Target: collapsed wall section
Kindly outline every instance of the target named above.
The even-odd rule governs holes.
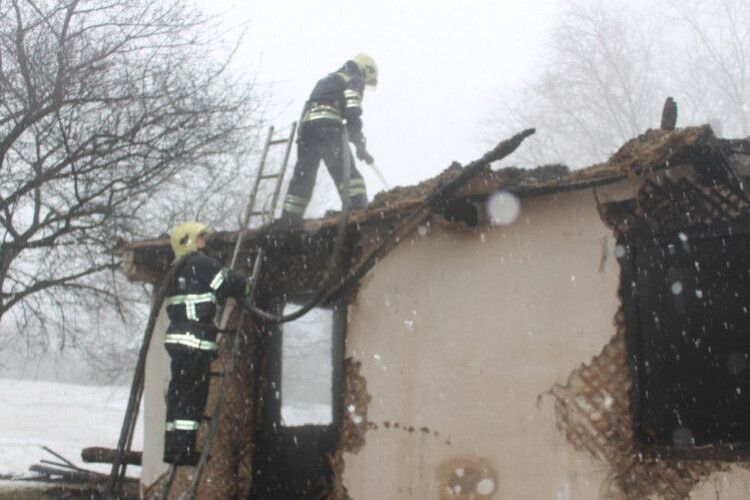
[[[655,495],[664,498],[687,498],[700,482],[713,473],[729,470],[729,462],[716,460],[685,460],[661,457],[648,452],[639,445],[633,404],[637,404],[638,396],[634,383],[637,367],[628,346],[635,334],[636,322],[621,309],[614,318],[616,333],[599,355],[572,372],[566,385],[555,385],[552,389],[559,428],[574,446],[607,463],[611,470],[611,487],[609,493],[630,498],[645,498]],[[675,174],[668,172],[643,176],[635,174],[629,176],[635,196],[624,200],[601,204],[600,212],[605,223],[612,228],[620,244],[665,234],[683,235],[690,230],[695,234],[706,234],[718,227],[730,231],[748,228],[748,199],[742,186],[746,184],[719,150],[713,150],[705,156],[693,157],[694,164]],[[630,294],[636,278],[624,267],[621,272],[620,299]],[[623,246],[619,246],[621,259],[626,252]]]
[[[646,498],[658,494],[661,498],[680,499],[688,497],[692,489],[704,478],[715,472],[728,469],[728,465],[720,462],[706,461],[686,461],[655,459],[640,452],[636,444],[634,426],[630,412],[630,400],[631,378],[626,361],[625,332],[621,310],[615,318],[616,334],[599,355],[572,372],[566,384],[553,386],[551,392],[555,399],[555,409],[558,420],[558,427],[576,448],[587,451],[597,459],[607,463],[611,470],[612,485],[607,489],[610,495],[623,495],[627,498]]]

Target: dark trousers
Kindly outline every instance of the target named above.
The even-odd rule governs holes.
[[[165,440],[164,461],[170,463],[195,463],[197,458],[196,444],[197,426],[200,422],[204,413],[208,393],[210,366],[214,356],[214,352],[189,348],[181,346],[167,346],[171,359],[171,377],[167,394],[167,429],[165,433]],[[196,428],[190,428],[191,422]]]
[[[351,168],[350,173],[350,208],[355,209],[367,207],[367,195],[363,177],[356,167],[350,148],[342,143],[342,126],[334,123],[320,123],[326,120],[320,120],[301,124],[297,148],[297,160],[292,178],[289,184],[282,214],[282,218],[297,220],[302,219],[312,194],[321,158],[324,162],[335,183],[340,195],[343,200],[344,164],[344,154],[349,155]]]

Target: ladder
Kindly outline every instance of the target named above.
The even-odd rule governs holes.
[[[271,223],[274,219],[297,128],[297,123],[293,122],[288,136],[276,139],[274,126],[270,126],[257,173],[241,222],[229,269],[235,269],[246,232],[254,219],[260,218],[259,225]],[[243,307],[240,311],[237,328],[234,334],[231,351],[225,366],[221,372],[213,372],[209,375],[222,377],[219,395],[212,412],[208,417],[209,427],[202,449],[200,460],[196,466],[187,495],[188,500],[194,500],[210,450],[211,445],[218,429],[218,424],[226,394],[227,382],[234,372],[239,351],[241,332],[246,312]],[[274,172],[268,170],[268,154],[271,147],[285,145],[280,167]],[[263,260],[263,248],[259,247],[254,258],[252,273],[250,278],[252,289],[250,296],[254,294]],[[259,195],[263,183],[269,181],[275,182],[269,198],[258,207]],[[216,316],[220,326],[220,331],[225,329],[229,317],[221,307]],[[170,476],[164,497],[167,497],[175,471],[174,465],[170,472]]]
[[[274,138],[275,131],[274,127],[270,126],[264,148],[261,157],[258,171],[251,191],[243,218],[241,222],[241,230],[247,230],[255,218],[260,218],[260,225],[271,222],[275,217],[275,213],[288,164],[297,126],[295,121],[290,128],[289,137]],[[285,145],[284,155],[279,170],[268,173],[268,154],[271,147]],[[270,199],[266,199],[262,206],[257,206],[258,196],[262,186],[269,181],[274,181],[275,185]],[[236,256],[235,254],[229,267],[234,268]],[[235,249],[236,254],[241,244],[238,244]],[[242,234],[237,236],[239,243]]]
[[[230,266],[232,270],[236,265],[245,234],[249,228],[252,219],[260,217],[260,224],[269,223],[274,219],[281,189],[288,164],[298,124],[293,121],[288,137],[274,138],[275,128],[270,126],[257,173],[242,219]],[[102,492],[102,496],[108,499],[120,499],[122,484],[126,473],[127,465],[122,458],[130,449],[144,386],[145,372],[145,361],[150,345],[158,311],[152,309],[143,344],[140,350],[128,403],[124,418],[116,455],[113,461],[110,477]],[[234,370],[234,359],[238,351],[239,328],[234,340],[229,362],[224,372],[220,374],[224,378],[219,399],[214,411],[215,418],[211,417],[209,434],[206,440],[205,452],[201,458],[195,480],[191,486],[191,497],[194,497],[201,471],[206,460],[212,437],[215,433],[225,390],[225,382]],[[286,145],[278,171],[268,173],[268,156],[270,148],[281,145]],[[256,206],[261,186],[269,181],[275,181],[270,198],[260,207]],[[258,249],[253,268],[253,288],[259,274],[262,260],[262,249]],[[164,493],[166,499],[177,468],[171,466],[169,473],[169,480]],[[161,284],[159,295],[163,294],[165,283]],[[220,321],[223,316],[223,310],[216,315]],[[241,316],[239,326],[243,325]]]

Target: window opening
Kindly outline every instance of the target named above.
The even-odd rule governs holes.
[[[627,246],[622,242],[618,247],[623,266],[622,292],[626,314],[629,356],[634,375],[633,410],[639,443],[661,454],[691,457],[710,450],[743,455],[750,451],[750,351],[750,235],[732,235],[731,231],[725,235],[703,236],[681,232],[670,238],[641,238]]]
[[[328,425],[333,422],[332,397],[333,367],[332,350],[334,323],[334,310],[329,308],[316,308],[300,318],[284,324],[282,334],[282,360],[280,398],[281,396],[281,422],[283,426]],[[283,314],[289,314],[299,309],[299,305],[290,303],[285,306]]]

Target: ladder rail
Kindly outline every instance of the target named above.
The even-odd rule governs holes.
[[[279,176],[274,192],[270,209],[270,215],[269,219],[273,220],[275,214],[284,177],[287,169],[292,147],[294,143],[294,140],[298,125],[297,122],[293,122],[291,126],[290,134],[288,138],[283,163],[282,161],[282,166],[278,174]],[[270,223],[270,220],[265,221]]]
[[[250,218],[257,213],[265,214],[264,219],[273,218],[275,214],[275,207],[278,200],[280,188],[288,162],[297,124],[293,122],[290,135],[285,141],[273,140],[274,126],[270,127],[259,168],[241,223],[241,230],[238,234],[229,269],[234,269],[238,260],[244,238],[249,226]],[[225,365],[218,396],[209,419],[209,428],[204,442],[202,451],[187,493],[189,499],[194,500],[205,466],[213,440],[218,430],[219,419],[225,400],[228,381],[235,369],[246,311],[242,308],[240,312],[237,326],[232,343],[229,358]],[[283,161],[274,192],[270,209],[254,210],[261,180],[269,177],[264,177],[264,172],[267,165],[267,158],[270,147],[275,144],[285,143],[287,144]],[[263,248],[259,247],[255,256],[250,281],[250,298],[254,296],[260,274],[261,267],[264,259]],[[225,329],[230,317],[222,306],[217,312],[216,318],[221,329]],[[169,488],[165,492],[165,497],[169,495]]]
[[[245,309],[241,307],[236,330],[232,342],[229,358],[226,363],[219,393],[208,423],[209,427],[204,441],[204,445],[187,493],[188,500],[194,500],[196,495],[209,454],[211,445],[218,431],[219,419],[225,401],[227,388],[230,376],[234,373],[236,366],[242,334],[242,330],[246,313]],[[250,298],[254,296],[263,259],[263,250],[261,246],[258,251],[254,264],[250,281],[251,285]],[[228,321],[228,314],[226,320]]]
[[[127,463],[120,462],[124,451],[130,450],[139,413],[138,409],[144,390],[144,374],[146,353],[150,345],[156,320],[164,295],[166,278],[160,288],[159,299],[152,309],[144,340],[142,344],[119,440],[116,457],[113,461],[110,477],[102,493],[107,499],[119,498],[121,484],[127,469]],[[233,270],[236,265],[240,249],[252,215],[259,188],[267,162],[268,153],[271,146],[277,144],[288,143],[284,160],[274,193],[274,200],[277,200],[280,187],[289,157],[289,151],[296,127],[295,121],[290,137],[284,140],[273,140],[274,127],[270,126],[256,178],[240,224],[242,229],[238,234],[230,266]],[[245,311],[240,313],[240,319],[228,362],[224,373],[218,401],[209,424],[209,436],[202,454],[196,475],[189,491],[190,497],[194,498],[200,478],[218,423],[218,419],[225,395],[227,380],[234,370]],[[259,248],[253,266],[251,281],[251,296],[253,296],[263,258],[263,249]],[[169,474],[168,482],[163,493],[164,499],[169,495],[177,468],[172,464]],[[223,309],[217,315],[220,326],[224,313]],[[167,276],[174,272],[174,266]],[[269,212],[260,211],[261,215]]]
[[[238,258],[242,243],[244,239],[244,234],[247,230],[258,192],[261,180],[266,164],[268,154],[273,138],[274,130],[274,126],[270,125],[268,134],[262,155],[259,168],[250,196],[246,205],[241,224],[240,232],[238,234],[237,239],[230,264],[230,269],[234,269]]]

